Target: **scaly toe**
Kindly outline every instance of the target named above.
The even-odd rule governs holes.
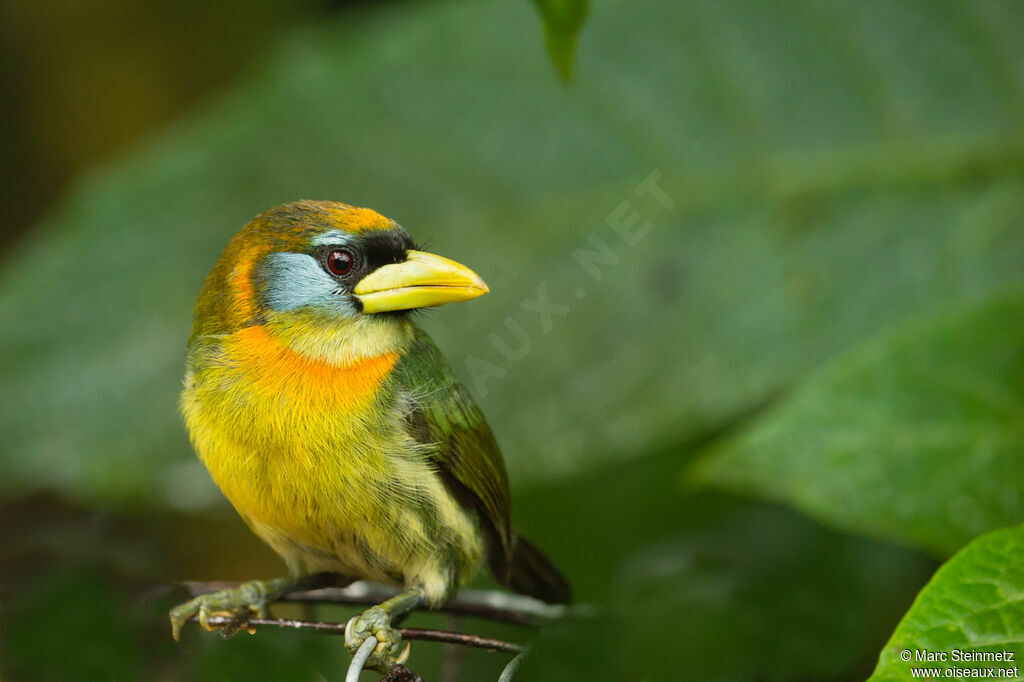
[[[208,630],[213,630],[217,628],[210,625],[210,618],[215,615],[227,615],[231,617],[247,618],[251,616],[266,617],[267,609],[266,601],[267,593],[265,586],[257,580],[235,588],[231,588],[210,594],[199,596],[171,610],[169,615],[172,627],[172,635],[176,641],[180,641],[180,633],[183,626],[195,616],[201,626]]]
[[[364,667],[386,674],[395,665],[407,660],[409,652],[408,644],[403,648],[401,634],[391,626],[390,617],[384,609],[375,606],[352,618],[346,626],[345,646],[353,656],[369,636],[375,636],[378,643]]]
[[[175,641],[180,641],[180,636],[181,628],[193,617],[199,613],[200,605],[199,598],[195,598],[172,609],[169,615],[172,627],[172,635]]]

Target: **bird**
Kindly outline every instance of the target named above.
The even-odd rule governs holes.
[[[174,639],[193,617],[208,629],[211,614],[229,612],[240,618],[267,614],[267,603],[329,575],[340,581],[369,580],[401,588],[396,596],[357,615],[347,624],[345,646],[353,655],[372,634],[378,641],[366,666],[385,673],[409,654],[393,622],[414,609],[440,607],[486,563],[499,585],[551,603],[569,603],[572,587],[542,550],[512,529],[507,471],[496,438],[475,401],[415,317],[420,309],[474,299],[490,291],[484,281],[464,264],[419,249],[403,227],[375,211],[338,202],[304,200],[273,207],[254,218],[232,238],[201,287],[188,344],[180,409],[193,448],[213,479],[247,525],[285,561],[288,577],[247,582],[236,587],[196,597],[169,612]]]

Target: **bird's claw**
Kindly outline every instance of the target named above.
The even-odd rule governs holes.
[[[172,635],[176,641],[180,641],[180,629],[195,616],[201,626],[211,631],[217,626],[211,626],[209,621],[212,616],[225,614],[244,621],[253,615],[262,618],[267,616],[267,587],[260,581],[252,581],[235,588],[230,588],[213,593],[198,596],[172,609],[169,614],[172,628]]]
[[[391,624],[391,617],[386,610],[377,605],[354,617],[348,622],[345,632],[345,646],[353,657],[369,636],[374,636],[379,642],[363,667],[386,674],[397,664],[405,663],[411,650],[407,641],[403,649],[401,635]]]

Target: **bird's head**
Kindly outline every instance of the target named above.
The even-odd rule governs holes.
[[[372,210],[328,201],[302,201],[271,208],[244,227],[232,240],[208,278],[197,305],[194,335],[223,334],[260,324],[290,346],[307,354],[333,359],[352,359],[397,349],[412,334],[406,313],[412,310],[472,299],[488,292],[488,287],[475,272],[449,259],[416,249],[413,240],[400,225]]]

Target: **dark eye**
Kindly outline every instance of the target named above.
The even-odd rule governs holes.
[[[330,251],[327,257],[327,266],[331,273],[341,276],[347,274],[352,270],[354,262],[354,256],[350,251],[342,249]]]

